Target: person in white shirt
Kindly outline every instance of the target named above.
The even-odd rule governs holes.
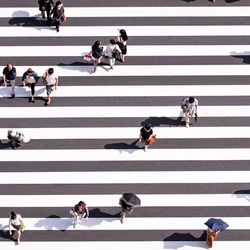
[[[118,45],[116,44],[114,39],[112,39],[111,38],[110,43],[107,47],[106,49],[106,53],[108,53],[109,60],[110,64],[110,69],[113,69],[115,62],[116,59],[113,56],[113,52],[115,51],[119,51],[121,54],[121,51]]]
[[[46,105],[49,105],[51,101],[51,97],[50,96],[52,91],[57,90],[58,82],[58,76],[54,73],[54,69],[53,68],[49,68],[48,71],[45,72],[42,77],[44,84],[46,84],[46,88],[48,97],[48,102],[47,100]]]
[[[20,214],[16,214],[13,212],[11,212],[9,219],[9,234],[12,235],[11,226],[17,230],[17,244],[20,244],[21,230],[24,230],[21,228],[24,228],[24,224],[21,218],[21,215]]]
[[[181,105],[182,109],[185,114],[186,128],[190,127],[189,126],[189,121],[190,123],[189,117],[192,117],[195,111],[195,115],[198,115],[197,109],[198,107],[198,100],[193,97],[189,97],[191,98],[187,98],[183,100]]]
[[[9,140],[13,149],[14,149],[20,146],[19,143],[24,142],[22,143],[26,143],[30,141],[20,130],[13,129],[9,129],[7,135],[7,137]]]

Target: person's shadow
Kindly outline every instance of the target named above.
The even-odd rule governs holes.
[[[17,11],[13,12],[12,17],[8,22],[9,25],[22,26],[42,26],[47,25],[47,20],[39,19],[35,19],[40,16],[42,15],[38,14],[34,16],[31,17],[29,14],[29,12],[18,10],[20,11]]]
[[[233,195],[237,196],[236,197],[236,198],[241,199],[243,198],[247,200],[248,201],[250,201],[250,190],[239,190],[235,191]]]
[[[176,249],[181,248],[187,245],[192,247],[207,248],[208,248],[207,244],[206,243],[206,238],[207,234],[206,231],[203,231],[202,235],[199,237],[194,237],[192,234],[188,233],[174,233],[163,240],[163,244],[165,249],[171,248],[172,249]]]
[[[90,210],[89,209],[89,214],[90,218],[98,217],[101,218],[109,218],[118,217],[119,219],[120,215],[120,212],[113,214],[106,213],[100,210],[100,208],[95,208]]]
[[[130,144],[124,143],[123,142],[119,143],[106,144],[104,147],[106,149],[112,149],[119,150],[120,154],[121,153],[124,151],[131,153],[136,152],[132,150],[131,151],[127,151],[127,149],[141,149],[144,147],[140,148],[140,147],[136,145],[139,140],[140,139],[136,139],[135,141]]]
[[[238,53],[234,51],[233,50],[230,54],[230,56],[231,56],[238,59],[243,59],[243,60],[242,62],[246,64],[250,64],[250,51],[245,51],[241,53]]]
[[[5,143],[3,143],[0,139],[0,150],[10,148],[12,148],[11,143],[10,141],[9,141]]]
[[[151,124],[154,127],[163,125],[174,126],[185,126],[185,121],[183,120],[182,122],[183,117],[181,116],[180,116],[176,118],[178,119],[173,119],[166,117],[150,117],[144,121],[141,122],[141,125],[144,126],[147,124]]]

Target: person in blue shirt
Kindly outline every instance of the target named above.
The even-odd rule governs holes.
[[[97,65],[101,62],[102,59],[104,54],[103,49],[104,48],[100,46],[101,44],[101,43],[99,40],[97,41],[93,44],[92,49],[89,53],[89,56],[92,52],[92,58],[94,65],[94,72],[96,72]]]

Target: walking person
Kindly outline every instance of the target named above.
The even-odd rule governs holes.
[[[190,119],[189,118],[193,116],[194,112],[195,112],[196,117],[198,114],[198,110],[197,112],[198,106],[198,100],[193,97],[188,97],[190,98],[183,99],[182,103],[181,104],[182,109],[185,114],[186,128],[189,128]]]
[[[49,68],[43,75],[42,77],[43,81],[46,86],[46,89],[48,97],[48,102],[47,100],[46,105],[49,105],[51,102],[51,98],[50,96],[52,91],[53,93],[54,89],[57,90],[58,82],[58,76],[54,73],[54,69],[53,68]]]
[[[9,62],[5,68],[4,67],[3,74],[3,80],[5,87],[7,87],[7,83],[11,85],[12,89],[11,94],[13,99],[14,97],[15,99],[15,80],[17,75],[16,70],[16,68]]]
[[[118,29],[119,33],[119,35],[116,40],[115,42],[118,44],[121,50],[121,62],[124,62],[125,56],[127,53],[127,43],[128,37],[126,31],[123,29]]]
[[[97,66],[101,61],[104,55],[103,49],[104,48],[100,46],[101,44],[102,43],[98,40],[93,44],[92,49],[89,53],[89,56],[92,52],[92,58],[94,66],[94,72],[96,72],[97,68]]]
[[[121,53],[121,51],[118,45],[116,44],[114,39],[112,39],[111,38],[110,43],[107,47],[106,49],[106,53],[108,53],[109,61],[110,65],[110,69],[114,69],[113,68],[115,64],[116,58],[115,58],[113,53],[115,52],[116,53],[117,51]]]
[[[40,12],[41,10],[42,18],[45,19],[45,11],[47,14],[48,23],[50,26],[51,22],[51,17],[50,12],[51,10],[55,5],[53,0],[40,0],[38,1],[39,7]]]
[[[81,201],[79,201],[78,204],[75,205],[73,209],[70,210],[70,214],[74,216],[74,218],[73,227],[75,228],[77,224],[81,224],[84,217],[85,217],[85,222],[87,222],[88,221],[89,213],[88,209],[85,202]]]
[[[120,213],[121,219],[121,223],[123,224],[125,220],[125,218],[127,214],[131,214],[134,208],[139,206],[141,205],[141,201],[140,200],[135,194],[131,193],[125,193],[121,195],[123,196],[119,199],[119,204],[121,207],[122,211]]]
[[[28,84],[28,87],[31,88],[31,92],[32,98],[31,96],[30,102],[34,103],[35,101],[34,97],[35,91],[35,85],[37,82],[39,78],[36,72],[35,72],[30,68],[25,72],[24,73],[22,79],[23,86],[27,86],[25,85]]]
[[[50,14],[51,14],[52,18],[52,25],[55,25],[56,27],[57,32],[59,32],[59,27],[61,23],[60,22],[66,19],[65,16],[64,8],[62,3],[59,0],[58,2],[57,0],[56,5],[52,10]]]
[[[17,230],[17,244],[20,244],[21,232],[22,231],[24,230],[24,224],[21,218],[21,215],[19,214],[14,213],[16,212],[11,212],[9,219],[9,234],[12,235],[11,226]]]
[[[149,141],[148,140],[152,137],[153,133],[153,131],[151,127],[151,124],[147,124],[142,128],[141,128],[139,136],[139,141],[146,144],[145,145],[144,151],[146,152],[148,148],[149,144]]]
[[[13,129],[9,129],[7,133],[7,137],[9,140],[13,149],[14,149],[20,146],[19,144],[22,143],[20,142],[26,143],[30,141],[24,134],[24,133],[19,130]]]

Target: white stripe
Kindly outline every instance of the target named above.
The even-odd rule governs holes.
[[[164,96],[231,96],[250,96],[250,85],[180,85],[176,86],[172,85],[163,86],[159,85],[153,85],[143,86],[143,92],[142,90],[142,86],[138,85],[108,86],[61,86],[59,85],[58,89],[53,94],[54,97],[120,97],[118,96],[127,97],[133,97]],[[16,92],[16,97],[30,97],[30,89],[27,87],[16,87],[15,94]],[[45,86],[36,86],[36,92],[35,96],[43,97],[47,97]],[[5,97],[10,95],[10,88],[0,87],[0,97]]]
[[[88,127],[74,127],[64,128],[58,127],[56,128],[18,128],[30,139],[95,139],[136,139],[139,135],[140,128],[138,127],[130,128],[132,127],[96,127],[92,128]],[[190,127],[190,129],[183,129],[183,127],[157,127],[153,128],[154,135],[155,133],[158,139],[176,139],[183,138],[181,139],[198,138],[250,138],[250,127]],[[0,128],[0,139],[2,140],[7,139],[7,130],[10,128]]]
[[[140,249],[147,250],[164,250],[168,249],[173,250],[179,249],[185,250],[189,250],[206,249],[207,245],[205,241],[172,241],[161,241],[46,241],[21,241],[21,245],[18,245],[18,249],[23,250],[45,250],[43,249],[50,250],[58,249],[69,250],[76,249],[95,250],[99,249],[106,250],[114,249],[125,250],[129,249],[132,250],[136,250]],[[213,250],[233,250],[237,249],[244,250],[250,250],[250,241],[215,241],[213,245]],[[0,248],[6,250],[16,250],[17,246],[11,241],[0,241]]]
[[[93,74],[93,65],[87,66],[31,66],[33,70],[37,72],[39,76],[43,75],[46,70],[51,67],[54,68],[55,72],[59,77],[62,76],[203,76],[201,75],[210,76],[222,75],[225,76],[246,75],[250,75],[250,65],[220,65],[218,68],[218,65],[155,65],[157,66],[149,65],[120,65],[122,66],[116,65],[114,70],[109,70],[110,67],[102,65],[98,67],[97,72]],[[25,71],[30,67],[28,66],[16,66],[17,72],[17,76],[22,76]],[[0,68],[5,68],[2,65]],[[60,78],[59,83],[60,85]]]
[[[127,217],[124,224],[121,225],[120,218],[115,218],[89,218],[88,223],[84,222],[76,228],[73,228],[73,218],[23,218],[25,225],[25,229],[33,231],[38,230],[46,231],[49,230],[90,230],[204,230],[208,227],[204,224],[210,217],[180,217],[172,218],[158,217],[136,218],[131,218]],[[228,229],[233,230],[250,230],[250,218],[244,217],[222,217],[221,219],[229,225]],[[0,225],[2,224],[4,226],[0,226],[0,230],[3,230],[8,223],[8,218],[0,218]]]
[[[120,27],[126,30],[127,34],[130,36],[174,36],[250,36],[250,25],[211,25],[213,26],[205,25],[200,25],[198,26],[192,25],[190,26],[126,26]],[[53,36],[58,37],[90,37],[113,36],[117,35],[117,26],[61,26],[60,32],[56,32],[54,27],[40,26],[34,26],[30,27],[22,26],[8,26],[4,27],[0,27],[0,37],[49,37]]]
[[[65,6],[65,12],[68,17],[235,17],[233,16],[242,17],[244,16],[249,17],[250,7],[246,6],[242,7],[241,6],[229,7],[168,7],[128,7],[69,7]],[[41,16],[38,7],[32,8],[9,7],[7,8],[0,8],[0,16],[3,18],[30,17],[34,17]]]
[[[93,149],[85,150],[81,149],[47,150],[20,150],[22,151],[4,150],[0,150],[0,162],[9,162],[26,161],[30,162],[51,161],[122,161],[190,161],[194,160],[196,161],[203,160],[201,161],[222,160],[250,160],[250,148],[233,148],[227,149],[215,148],[213,149],[151,149],[146,153],[141,149]]]
[[[180,207],[192,207],[196,206],[207,207],[218,206],[222,207],[229,206],[249,206],[248,194],[179,194],[137,194],[141,201],[141,205],[145,207],[171,207],[175,206]],[[119,199],[122,195],[89,195],[83,194],[81,195],[0,195],[0,201],[1,199],[0,207],[17,207],[17,200],[18,202],[18,207],[72,207],[76,202],[80,200],[84,200],[89,207],[120,207],[118,203]]]
[[[215,171],[217,172],[209,171],[125,171],[117,171],[93,172],[89,171],[89,172],[21,172],[1,172],[0,179],[0,184],[72,184],[82,184],[84,179],[84,184],[120,184],[124,183],[135,184],[158,183],[156,184],[165,183],[229,183],[250,183],[250,171]]]
[[[39,76],[43,75],[46,70],[51,67],[54,68],[55,72],[59,77],[59,85],[60,83],[60,76],[100,76],[204,76],[213,76],[220,75],[226,76],[246,75],[246,76],[250,75],[250,65],[220,65],[218,68],[218,65],[155,65],[116,65],[114,70],[109,70],[110,67],[102,65],[98,67],[97,72],[93,74],[93,67],[91,64],[87,66],[31,66],[33,70],[37,72]],[[26,72],[29,66],[16,66],[17,72],[17,76],[22,76],[24,72]],[[5,68],[2,65],[0,68]]]
[[[243,56],[250,55],[250,45],[183,45],[144,45],[136,46],[130,45],[127,55],[132,56]],[[82,56],[90,52],[90,46],[0,46],[0,53],[2,57],[36,57],[41,56],[46,57],[50,57],[57,56],[55,57],[78,56]],[[104,46],[105,51],[107,46]]]
[[[183,117],[183,113],[181,110],[180,106],[151,106],[147,107],[143,106],[139,107],[139,106],[99,106],[91,107],[93,106],[84,107],[67,106],[63,107],[0,107],[0,118],[77,118],[102,117],[100,118],[123,117],[175,117],[179,116]],[[246,117],[250,116],[250,106],[242,106],[199,106],[199,117]]]

